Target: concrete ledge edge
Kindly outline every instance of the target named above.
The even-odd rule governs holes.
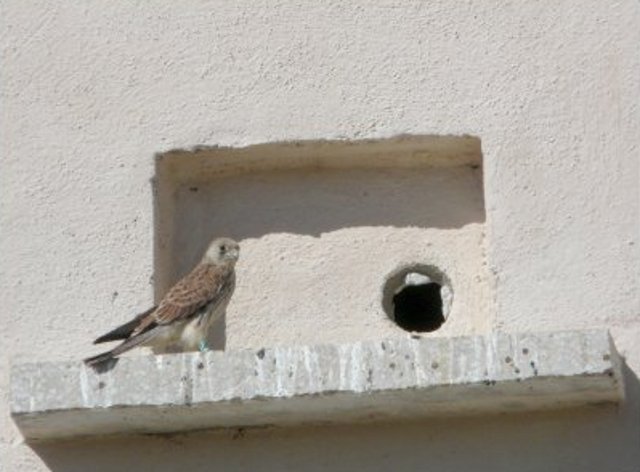
[[[384,420],[401,420],[440,415],[480,414],[509,411],[522,411],[619,402],[623,397],[621,360],[606,330],[585,330],[535,333],[494,333],[484,336],[446,338],[427,336],[409,336],[385,340],[311,346],[279,346],[254,350],[129,357],[122,358],[110,370],[100,373],[85,366],[81,361],[13,364],[11,371],[11,414],[27,441],[83,436],[135,433],[164,433],[218,428],[317,423],[339,423]]]

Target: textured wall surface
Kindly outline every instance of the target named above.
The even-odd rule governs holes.
[[[640,95],[640,9],[637,2],[568,1],[555,5],[542,1],[485,2],[405,1],[304,3],[295,1],[134,3],[122,0],[105,3],[7,0],[0,7],[0,229],[0,321],[0,469],[20,472],[143,469],[239,470],[326,469],[408,470],[428,465],[443,471],[482,465],[487,470],[540,470],[553,464],[564,470],[637,470],[640,466],[640,358],[639,195]],[[627,402],[618,410],[596,409],[518,417],[474,418],[416,424],[194,435],[165,438],[150,437],[29,447],[23,443],[6,411],[9,360],[75,359],[87,355],[92,337],[153,301],[154,222],[152,186],[155,153],[201,145],[239,146],[296,139],[357,139],[386,137],[401,134],[472,135],[481,138],[484,164],[487,263],[494,277],[494,329],[513,331],[607,326],[627,363]],[[262,328],[251,324],[248,339]],[[273,248],[285,237],[274,233]],[[282,326],[283,341],[292,335]]]

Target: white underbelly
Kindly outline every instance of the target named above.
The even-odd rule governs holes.
[[[208,323],[198,317],[196,317],[185,324],[180,334],[178,342],[184,350],[193,350],[197,349],[201,341],[206,338]]]
[[[219,307],[212,313],[205,313],[199,316],[195,316],[191,319],[183,322],[179,322],[163,327],[154,338],[149,341],[148,346],[151,347],[156,354],[163,353],[193,351],[198,349],[202,340],[207,338],[209,328],[220,316],[224,311],[225,306]]]

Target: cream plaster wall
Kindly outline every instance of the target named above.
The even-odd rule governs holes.
[[[313,5],[294,1],[128,3],[6,1],[0,5],[0,159],[0,253],[3,257],[0,272],[0,471],[139,470],[210,470],[353,469],[388,470],[483,468],[487,470],[637,470],[640,466],[640,347],[640,236],[639,152],[640,138],[640,8],[637,2],[566,1],[458,2],[432,1],[324,2]],[[7,414],[8,361],[80,358],[87,354],[93,336],[153,301],[154,230],[152,185],[155,153],[198,146],[238,146],[297,139],[378,139],[399,134],[474,135],[482,140],[488,260],[494,283],[494,329],[513,331],[608,326],[627,361],[627,402],[619,409],[601,408],[552,414],[435,421],[424,424],[211,434],[165,438],[150,437],[30,447],[24,444]],[[247,325],[247,340],[260,334],[260,325]],[[274,248],[285,236],[273,234]],[[283,342],[291,333],[282,327]]]

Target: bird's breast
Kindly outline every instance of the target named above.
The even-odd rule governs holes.
[[[180,335],[180,342],[185,350],[191,350],[197,348],[201,340],[205,338],[208,325],[209,324],[198,315],[187,322],[184,326]],[[209,314],[204,314],[206,318]]]

